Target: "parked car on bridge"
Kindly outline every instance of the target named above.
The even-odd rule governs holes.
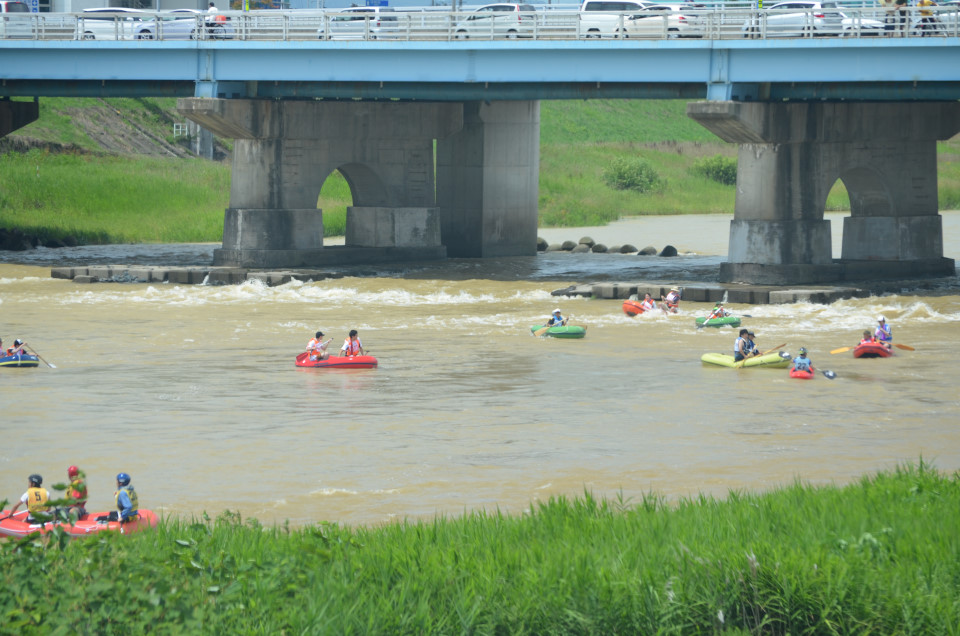
[[[635,14],[655,5],[655,3],[641,0],[584,0],[580,6],[579,17],[581,36],[589,38],[609,38],[618,37],[624,21],[628,15]]]
[[[142,20],[145,12],[135,9],[118,7],[86,8],[80,15],[76,24],[75,39],[90,40],[129,40],[134,38],[135,30]]]
[[[393,7],[368,6],[347,8],[332,15],[321,24],[317,31],[319,39],[338,40],[361,39],[391,39],[395,38],[399,29],[399,23],[398,18]]]
[[[654,38],[687,37],[700,37],[703,33],[697,29],[695,19],[691,20],[683,14],[681,5],[657,4],[648,7],[637,13],[624,17],[623,28],[615,27],[615,35],[624,38]]]
[[[18,0],[0,0],[0,39],[22,39],[31,38],[33,34],[33,27],[31,21],[31,13],[29,5]]]
[[[457,24],[454,29],[454,35],[457,39],[480,38],[490,39],[497,38],[506,38],[510,39],[533,36],[537,20],[537,11],[533,5],[524,4],[498,3],[483,6],[475,10],[466,18]]]
[[[882,35],[884,28],[883,21],[861,16],[849,17],[840,10],[837,2],[833,0],[820,1],[810,0],[777,3],[761,10],[749,18],[742,27],[746,36],[789,37],[819,36]]]
[[[166,40],[230,39],[234,38],[234,31],[227,16],[220,14],[211,15],[207,13],[192,9],[176,9],[169,12],[160,13],[153,19],[141,22],[135,29],[135,38],[141,40],[161,39]]]

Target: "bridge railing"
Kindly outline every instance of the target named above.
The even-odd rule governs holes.
[[[397,10],[359,19],[356,13],[344,20],[345,12],[312,10],[228,12],[215,15],[160,12],[143,12],[94,15],[57,13],[7,14],[0,24],[0,39],[57,40],[208,40],[246,41],[363,40],[371,41],[544,40],[629,40],[689,38],[705,39],[851,37],[960,37],[960,6],[909,7],[903,13],[889,12],[875,6],[844,6],[840,9],[762,10],[743,8],[727,2],[712,7],[691,3],[688,10],[685,5],[665,5],[644,11],[618,14],[582,13],[574,9],[539,9],[534,12],[480,17],[474,11],[424,10]]]

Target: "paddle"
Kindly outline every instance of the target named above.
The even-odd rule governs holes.
[[[766,351],[759,353],[755,356],[750,357],[759,357],[773,352],[787,345],[784,343]],[[742,368],[743,364],[750,358],[744,358],[744,359],[736,363],[735,368]],[[789,355],[784,356],[785,352],[781,353],[781,357],[789,358]]]
[[[24,343],[24,347],[33,352],[36,357],[45,363],[48,367],[56,369],[56,366],[48,362],[33,348],[26,343]]]
[[[564,326],[571,320],[572,316],[568,316],[561,325],[548,325],[544,327],[533,332],[534,337],[540,337],[544,335],[547,331],[553,327],[560,326]]]
[[[902,350],[915,351],[915,348],[907,345],[896,343],[892,343],[893,345],[894,346]]]
[[[833,354],[843,353],[855,348],[855,346],[848,346],[832,350],[828,353]]]
[[[820,372],[829,379],[833,380],[837,377],[835,372],[831,370],[825,370]]]

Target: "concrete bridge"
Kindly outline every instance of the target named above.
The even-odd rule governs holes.
[[[0,42],[0,55],[12,62],[0,68],[0,96],[182,94],[177,108],[187,117],[218,136],[235,139],[230,200],[216,264],[255,268],[298,267],[408,259],[526,255],[535,253],[539,167],[539,100],[604,97],[708,99],[689,103],[687,114],[727,141],[740,144],[736,206],[721,281],[785,284],[954,274],[954,261],[943,257],[941,221],[937,205],[936,142],[960,131],[960,71],[955,63],[960,38],[806,38],[775,40],[716,40],[468,42]],[[350,186],[354,205],[348,209],[345,247],[323,246],[323,212],[315,207],[321,185],[332,170],[340,170]],[[851,203],[840,259],[832,259],[829,223],[822,218],[827,194],[838,178],[848,187]],[[36,119],[37,102],[0,102],[0,134]]]

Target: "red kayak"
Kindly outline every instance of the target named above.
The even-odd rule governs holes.
[[[336,357],[332,356],[323,360],[309,360],[307,351],[297,355],[295,363],[297,367],[314,368],[367,369],[376,368],[378,364],[376,357],[368,355]]]
[[[59,527],[69,535],[76,537],[86,536],[103,531],[116,531],[122,534],[128,534],[157,526],[158,519],[156,514],[150,510],[140,509],[138,513],[138,519],[122,524],[118,521],[108,521],[109,512],[93,512],[82,516],[74,523],[59,521],[53,521],[42,524],[32,524],[26,522],[28,510],[20,511],[7,519],[7,511],[0,512],[0,536],[22,537],[35,533],[46,534]]]
[[[807,370],[796,370],[794,366],[791,366],[789,370],[789,375],[791,378],[804,379],[812,379],[815,375],[815,370],[812,366]]]
[[[622,309],[629,316],[635,316],[646,312],[642,305],[641,301],[628,299],[623,302]]]
[[[853,349],[853,354],[854,358],[876,358],[881,357],[885,358],[893,355],[892,349],[882,343],[876,342],[862,343]]]

